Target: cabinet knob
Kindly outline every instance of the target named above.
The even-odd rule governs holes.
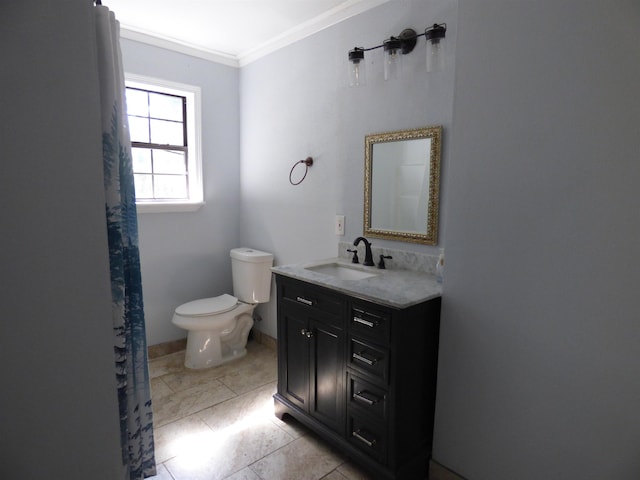
[[[305,329],[301,329],[300,333],[301,335],[306,337],[307,338],[311,338],[313,337],[313,333],[311,330]]]

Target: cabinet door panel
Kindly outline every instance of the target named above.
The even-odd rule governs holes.
[[[286,366],[285,393],[292,401],[303,409],[307,408],[309,392],[309,374],[308,369],[309,341],[304,333],[307,329],[307,323],[305,318],[301,318],[288,312],[284,312],[285,331],[286,339]]]
[[[311,370],[314,383],[312,390],[311,414],[335,430],[340,432],[344,430],[345,407],[344,402],[344,335],[342,330],[314,321],[312,360]]]

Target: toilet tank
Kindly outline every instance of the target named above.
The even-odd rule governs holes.
[[[261,303],[268,302],[270,298],[271,278],[271,269],[273,262],[273,255],[268,253],[249,248],[234,248],[230,253],[232,265],[233,295],[240,300],[247,303]]]

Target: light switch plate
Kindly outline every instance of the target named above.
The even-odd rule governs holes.
[[[345,216],[343,215],[336,215],[335,220],[335,234],[337,235],[344,236],[345,232],[344,228],[345,222]]]

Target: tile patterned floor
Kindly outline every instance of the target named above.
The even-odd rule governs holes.
[[[276,392],[277,368],[276,351],[256,342],[249,342],[247,356],[231,363],[206,370],[188,370],[183,367],[184,351],[155,359],[149,362],[153,403],[157,470],[155,480],[373,480],[369,476],[347,461],[343,455],[331,448],[307,429],[287,416],[283,422],[274,415],[272,395]]]

